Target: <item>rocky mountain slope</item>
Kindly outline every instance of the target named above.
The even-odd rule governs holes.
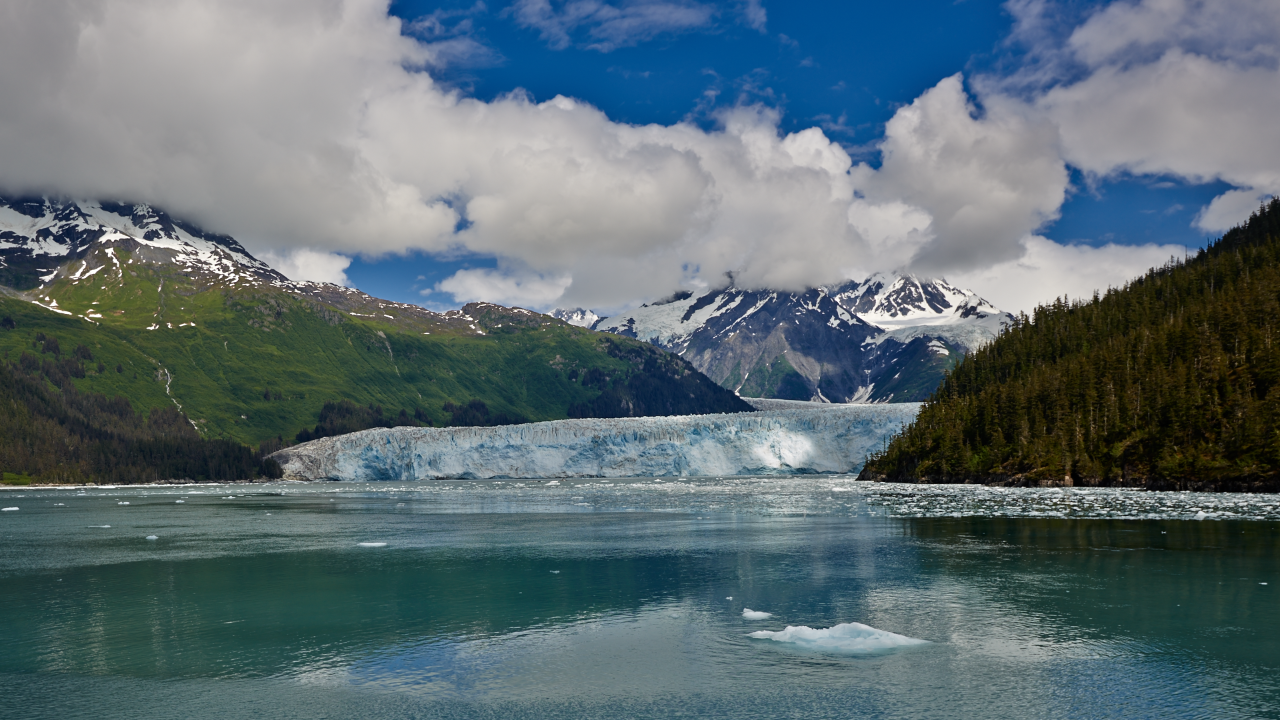
[[[903,276],[876,275],[864,281],[791,293],[730,287],[697,293],[680,293],[668,299],[591,323],[592,328],[644,340],[680,355],[717,382],[743,396],[836,402],[915,402],[927,397],[960,358],[992,340],[1014,319],[977,296],[940,280]],[[559,311],[561,316],[582,322],[589,311]]]
[[[182,410],[205,437],[226,437],[250,443],[292,434],[315,423],[323,403],[343,399],[385,407],[389,414],[402,410],[438,425],[451,421],[444,405],[481,400],[496,417],[536,419],[743,411],[750,408],[680,359],[634,340],[593,333],[524,309],[477,303],[446,314],[378,299],[356,290],[327,284],[291,281],[256,259],[231,237],[207,233],[149,206],[60,200],[0,199],[0,350],[11,363],[27,355],[37,361],[61,362],[73,347],[84,346],[93,359],[80,371],[53,375],[80,389],[128,397],[139,410],[167,405]]]

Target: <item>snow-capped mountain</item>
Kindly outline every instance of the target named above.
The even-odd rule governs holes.
[[[581,308],[565,309],[558,308],[548,314],[567,323],[579,327],[590,328],[601,319],[597,314],[592,311]]]
[[[355,289],[326,283],[291,280],[254,257],[233,237],[210,233],[148,205],[63,199],[0,197],[0,286],[21,292],[28,299],[52,311],[93,321],[157,330],[194,325],[199,315],[191,308],[164,300],[168,296],[189,297],[208,290],[239,291],[267,290],[288,293],[356,317],[376,318],[419,331],[443,330],[484,335],[476,317],[499,307],[479,302],[461,310],[438,314],[416,305],[380,300]],[[139,314],[139,302],[155,303]],[[541,317],[529,311],[514,309],[509,312]]]
[[[288,279],[264,263],[254,258],[233,238],[207,232],[172,218],[162,211],[143,205],[33,198],[12,200],[0,199],[0,283],[23,289],[50,282],[59,276],[59,267],[71,260],[83,260],[82,266],[67,273],[79,281],[119,262],[115,257],[115,249],[124,249],[138,256],[139,261],[172,263],[197,276],[208,276],[230,282],[280,282]],[[103,252],[107,263],[88,270],[94,259],[86,257],[95,251]]]
[[[906,402],[924,400],[958,358],[990,341],[1014,319],[978,296],[938,279],[878,274],[863,281],[793,293],[727,287],[695,294],[681,291],[668,299],[597,321],[593,329],[639,338],[679,354],[714,380],[744,396],[840,402]]]

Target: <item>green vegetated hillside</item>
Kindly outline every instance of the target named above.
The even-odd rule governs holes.
[[[486,334],[439,331],[433,336],[405,332],[385,323],[350,317],[283,292],[190,298],[182,320],[196,325],[152,330],[91,323],[12,298],[0,298],[0,314],[12,320],[12,327],[0,330],[0,352],[14,362],[24,353],[55,358],[83,344],[95,358],[72,383],[82,390],[128,397],[139,410],[178,405],[207,437],[224,437],[251,444],[279,436],[287,438],[316,422],[324,402],[342,400],[406,411],[431,424],[449,425],[453,415],[443,406],[481,400],[490,411],[518,419],[542,420],[579,416],[613,416],[743,410],[746,404],[711,383],[678,358],[642,343],[583,330],[540,315],[492,306],[469,306],[476,328]],[[54,339],[55,348],[37,336]]]
[[[0,287],[0,358],[5,373],[61,396],[44,396],[31,389],[1,397],[15,420],[5,426],[4,444],[13,446],[59,427],[64,446],[126,442],[169,438],[233,441],[265,451],[294,440],[373,426],[410,425],[484,425],[578,417],[611,417],[746,411],[752,408],[675,356],[639,341],[585,330],[528,310],[478,303],[442,315],[330,285],[288,283],[268,276],[249,281],[194,271],[121,241],[110,248],[96,246],[68,262],[43,287],[24,293]],[[51,479],[79,477],[125,483],[128,464],[92,464],[83,452],[49,456],[58,443],[27,443],[27,449],[0,455],[0,471]],[[133,414],[108,417],[84,408],[110,404],[123,397]],[[194,435],[175,436],[169,415],[153,416],[155,410],[180,411]],[[245,448],[235,462],[259,470],[255,454]],[[206,470],[190,474],[217,480],[231,471]],[[160,463],[155,472],[178,471]]]
[[[1185,262],[1174,261],[1104,295],[1084,302],[1059,301],[1039,308],[986,347],[965,357],[922,408],[917,420],[866,465],[861,478],[907,482],[974,482],[1008,484],[1133,486],[1155,489],[1280,490],[1280,200],[1272,200],[1248,221]]]

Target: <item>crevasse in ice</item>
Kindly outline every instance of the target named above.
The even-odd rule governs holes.
[[[400,428],[376,429],[313,441],[282,450],[274,456],[290,478],[358,481],[469,478],[666,477],[859,472],[866,457],[916,415],[919,404],[857,405],[798,403],[785,407],[789,408],[736,414],[554,421],[488,428]]]

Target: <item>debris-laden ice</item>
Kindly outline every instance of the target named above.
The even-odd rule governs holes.
[[[838,624],[830,628],[816,629],[805,626],[788,626],[780,631],[760,631],[749,633],[748,637],[787,643],[805,649],[846,654],[866,654],[881,653],[899,648],[927,644],[928,641],[908,637],[854,622]]]
[[[566,420],[487,428],[407,428],[374,429],[300,444],[274,454],[288,478],[359,481],[473,478],[649,477],[858,473],[868,453],[877,448],[917,414],[919,404],[849,405],[804,403],[807,407],[749,413],[639,418]]]

